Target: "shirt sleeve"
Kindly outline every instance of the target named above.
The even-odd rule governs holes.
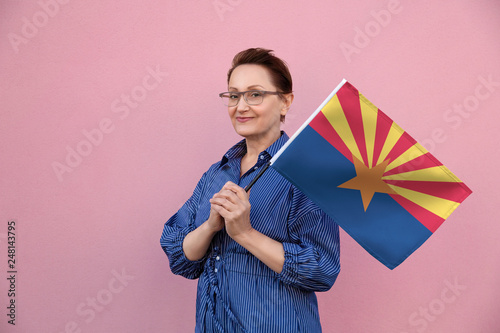
[[[327,291],[332,287],[340,271],[339,227],[334,221],[320,209],[316,207],[317,208],[299,217],[294,220],[290,221],[290,234],[292,241],[283,243],[285,255],[285,259],[282,271],[279,275],[281,281],[307,291]]]
[[[196,213],[206,175],[206,172],[198,183],[192,195],[184,205],[165,223],[162,234],[160,239],[160,243],[169,260],[170,268],[173,274],[184,276],[189,279],[196,279],[201,275],[206,258],[206,256],[196,261],[189,260],[185,255],[183,249],[183,241],[187,234],[195,229],[195,221]]]

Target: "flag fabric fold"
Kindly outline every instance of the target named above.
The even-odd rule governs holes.
[[[321,105],[272,159],[271,166],[301,190],[333,219],[369,253],[390,269],[394,269],[427,240],[445,220],[472,191],[430,153],[344,79]]]

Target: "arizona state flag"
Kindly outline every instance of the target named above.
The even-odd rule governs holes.
[[[472,191],[451,172],[379,109],[372,104],[344,79],[318,109],[302,126],[271,160],[271,166],[300,189],[339,224],[342,228],[372,255],[390,269],[395,268],[428,239],[444,221]]]

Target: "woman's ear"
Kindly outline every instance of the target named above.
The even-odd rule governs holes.
[[[289,110],[293,101],[294,97],[293,93],[290,93],[286,94],[282,94],[283,107],[282,108],[280,113],[283,118]]]

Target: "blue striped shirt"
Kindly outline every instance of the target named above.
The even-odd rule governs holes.
[[[199,278],[197,290],[195,332],[256,332],[261,333],[322,332],[315,292],[330,290],[340,270],[339,255],[339,236],[338,225],[300,191],[270,167],[255,184],[250,192],[249,200],[251,205],[250,220],[253,228],[283,244],[285,256],[282,272],[278,274],[229,237],[224,228],[215,235],[205,256],[197,261],[190,261],[185,257],[182,246],[185,236],[208,219],[210,210],[209,199],[222,188],[227,181],[231,181],[244,188],[289,138],[283,131],[281,137],[268,148],[259,154],[258,163],[240,178],[240,162],[246,151],[245,139],[229,149],[220,162],[213,164],[200,180],[188,201],[165,223],[160,243],[168,257],[172,272],[190,279]]]

